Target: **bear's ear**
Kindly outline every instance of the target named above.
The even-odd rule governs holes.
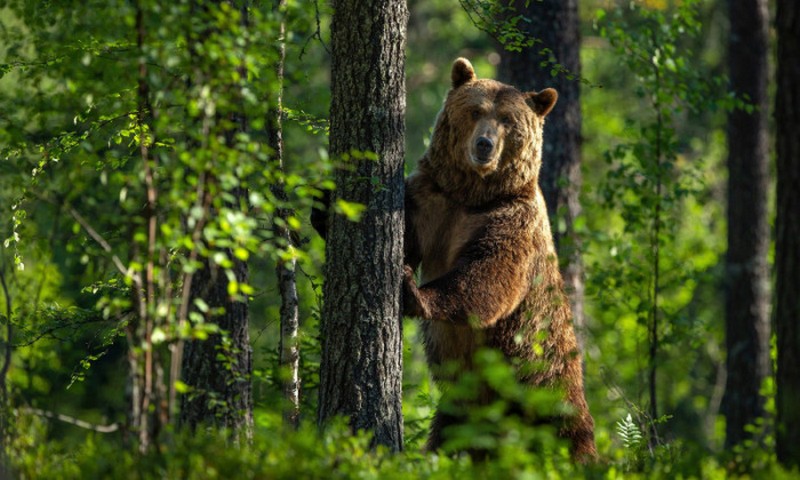
[[[466,83],[470,82],[476,78],[473,66],[466,58],[458,58],[454,63],[452,67],[451,74],[452,88],[457,88]]]
[[[556,103],[558,96],[557,91],[551,88],[547,88],[537,93],[533,92],[527,94],[527,103],[537,114],[543,117],[547,115],[553,108]]]

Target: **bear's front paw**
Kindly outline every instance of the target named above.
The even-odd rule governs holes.
[[[413,269],[409,265],[404,265],[403,270],[403,314],[406,316],[414,316],[419,317],[424,316],[424,309],[421,304],[420,293],[415,281]]]

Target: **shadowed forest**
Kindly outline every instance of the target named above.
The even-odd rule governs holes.
[[[800,66],[800,7],[795,0],[470,0],[58,1],[8,0],[0,2],[0,379],[0,479],[101,478],[798,478],[800,462]],[[518,383],[512,366],[494,349],[477,350],[469,372],[443,384],[434,383],[425,356],[420,320],[403,316],[403,181],[430,146],[432,127],[451,86],[451,68],[458,57],[470,59],[478,78],[494,78],[528,92],[556,88],[559,100],[546,118],[540,183],[582,354],[585,395],[594,421],[598,458],[577,464],[550,418],[569,412],[556,389],[533,389]],[[436,452],[424,450],[436,405],[458,409],[476,395],[477,385],[490,385],[498,401],[467,410]],[[312,227],[312,218],[329,226],[326,240]],[[443,388],[452,393],[453,403],[441,402]]]

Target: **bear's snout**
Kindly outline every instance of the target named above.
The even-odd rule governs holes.
[[[494,143],[491,139],[484,136],[480,136],[476,141],[476,158],[479,162],[484,164],[489,162],[494,148]]]

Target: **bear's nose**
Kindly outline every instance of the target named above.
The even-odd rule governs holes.
[[[480,160],[487,160],[493,149],[494,144],[492,140],[484,136],[482,136],[477,139],[476,144],[476,153]]]

